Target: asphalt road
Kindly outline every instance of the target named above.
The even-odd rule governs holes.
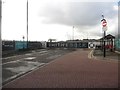
[[[63,49],[48,49],[50,50],[45,49],[41,49],[36,51],[35,50],[31,51],[32,52],[21,55],[12,56],[10,57],[2,58],[2,75],[3,81],[2,79],[3,85],[4,85],[13,80],[29,72],[34,70],[35,69],[40,67],[49,63],[55,59],[63,55],[72,51],[73,50]]]

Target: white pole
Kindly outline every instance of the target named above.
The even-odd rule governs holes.
[[[73,27],[73,41],[74,39],[74,25]]]

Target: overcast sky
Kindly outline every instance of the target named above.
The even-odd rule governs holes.
[[[92,2],[76,0],[61,0],[63,1],[55,0],[28,0],[29,2],[29,40],[34,41],[46,41],[51,38],[53,39],[57,39],[57,41],[64,40],[73,39],[73,25],[74,27],[74,39],[87,39],[85,38],[97,39],[101,38],[103,35],[102,27],[101,22],[102,16],[101,18],[102,13],[104,14],[105,18],[107,21],[107,28],[108,26],[107,34],[111,34],[116,35],[118,32],[118,7],[117,0],[114,2],[109,2],[104,0],[104,2],[97,1],[93,0]],[[26,35],[27,29],[26,25],[27,21],[26,22],[27,14],[27,8],[26,4],[27,0],[3,0],[2,11],[2,39],[5,40],[22,40],[22,37],[25,36],[25,41],[26,39]]]

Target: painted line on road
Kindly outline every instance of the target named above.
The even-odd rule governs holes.
[[[45,53],[49,51],[39,51],[41,52],[37,52],[40,53]]]
[[[47,53],[49,51],[42,51],[38,52],[36,51],[32,51],[32,53],[25,54],[26,56],[30,56],[36,53],[42,54],[43,55]]]
[[[32,55],[33,54],[29,53],[28,54],[24,54],[28,56]]]
[[[10,63],[14,63],[19,62],[22,60],[23,61],[25,59],[31,60],[37,58],[35,57],[27,57],[29,58],[24,58],[17,60],[4,63],[0,64],[1,65],[5,65]]]
[[[14,58],[20,56],[24,56],[22,55],[17,55],[8,57],[4,58],[1,59],[7,59]],[[36,52],[38,52],[34,50],[32,51],[31,52],[31,53],[27,53],[24,55],[30,55],[31,54],[31,55]],[[47,51],[44,49],[43,49],[39,52],[48,52],[48,49]]]
[[[34,50],[30,52],[34,53],[37,51]]]
[[[47,63],[40,63],[39,66],[34,67],[30,69],[32,71],[38,67],[43,65]]]
[[[60,54],[52,56],[45,58],[48,59],[55,59],[61,56],[61,54],[59,55]]]
[[[39,53],[40,56],[42,56],[50,53],[48,52],[44,53]]]
[[[18,55],[16,56],[12,56],[4,58],[1,59],[8,59],[13,58],[19,56],[20,56],[22,55]]]
[[[14,58],[20,56],[24,56],[22,55],[17,55],[8,57],[4,58],[1,59],[7,59]],[[35,52],[35,51],[31,53],[27,53],[24,55],[31,55],[29,54],[33,55],[31,54]]]
[[[1,65],[5,65],[11,63],[19,62],[19,61],[23,60],[23,58],[18,60],[17,60],[4,63],[0,64]]]
[[[17,60],[4,63],[0,64],[1,65],[6,65],[6,64],[18,62],[24,59],[28,59],[31,60],[37,58],[35,57],[30,57],[28,58],[24,58]],[[23,56],[21,55],[16,55],[18,56],[13,56],[5,58],[1,58],[4,59],[8,59],[19,56]],[[43,55],[47,54],[48,51],[42,51],[42,54],[40,55]],[[24,55],[30,55],[30,53],[26,54]],[[44,52],[44,53],[43,54],[43,52]],[[46,52],[46,53],[45,54],[45,52]],[[32,53],[31,54],[32,56]]]
[[[23,59],[31,60],[37,58],[35,57],[28,57],[26,58]]]
[[[1,59],[7,59],[14,58],[20,56],[24,56],[22,55],[15,55],[17,56],[12,56],[4,58]],[[28,54],[30,54],[29,52]],[[26,53],[25,55],[27,55]],[[32,53],[31,52],[31,54],[32,54]]]
[[[93,49],[92,51],[90,51],[89,55],[88,53],[88,58],[91,59],[92,57]]]

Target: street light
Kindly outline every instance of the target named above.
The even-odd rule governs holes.
[[[27,50],[28,48],[28,0],[27,1]]]

